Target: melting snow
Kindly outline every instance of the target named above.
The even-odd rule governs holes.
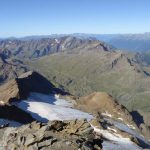
[[[103,150],[141,150],[143,149],[137,146],[133,143],[132,144],[129,140],[129,143],[123,142],[114,142],[104,141],[102,145],[103,145]]]
[[[132,125],[127,124],[128,127],[133,129],[137,129]]]
[[[117,130],[109,127],[106,128],[114,132],[117,132]]]
[[[31,114],[32,116],[33,117],[39,121],[46,122],[49,120],[66,120],[81,119],[85,119],[90,120],[94,117],[93,116],[89,114],[76,109],[70,108],[74,105],[71,102],[63,99],[60,99],[58,95],[47,95],[36,93],[31,93],[28,99],[27,100],[23,100],[19,102],[15,103],[16,106],[25,111]]]
[[[107,112],[101,114],[104,116],[112,117],[112,115]]]
[[[123,118],[118,118],[118,119],[123,121]]]
[[[58,45],[59,42],[58,39],[55,39],[55,41]]]
[[[109,132],[108,130],[99,129],[93,126],[92,126],[94,129],[94,131],[100,134],[105,138],[109,140],[110,141],[104,141],[102,145],[103,145],[103,150],[142,150],[142,149],[132,142],[131,142],[129,138],[124,138],[120,135],[115,133],[114,134]]]
[[[134,130],[136,128],[132,125],[128,125],[127,123],[127,125],[123,123],[115,121],[111,119],[105,118],[106,121],[114,126],[119,129],[132,135],[133,136],[137,137],[139,139],[148,145],[149,145],[148,141],[145,139],[143,135],[141,135]]]

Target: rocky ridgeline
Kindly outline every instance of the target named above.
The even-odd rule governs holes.
[[[28,67],[21,61],[17,59],[15,59],[5,60],[4,56],[0,54],[0,75],[1,73],[0,78],[0,85],[7,81],[15,78],[24,73],[28,71]]]
[[[68,93],[66,93],[57,88],[45,78],[43,76],[36,72],[34,72],[30,71],[23,74],[17,78],[9,81],[9,82],[1,86],[0,87],[0,118],[8,119],[11,120],[19,122],[24,124],[25,123],[29,123],[35,120],[35,119],[32,118],[31,115],[24,111],[18,108],[14,105],[12,105],[12,102],[18,101],[22,99],[26,99],[29,96],[30,92],[37,92],[45,94],[53,93],[61,93],[59,94],[64,95]]]
[[[14,79],[9,81],[9,82],[5,84],[0,87],[0,96],[1,102],[0,100],[0,105],[3,105],[11,103],[11,102],[16,100],[25,99],[29,96],[30,92],[37,92],[45,94],[54,93],[52,94],[56,93],[67,94],[59,89],[58,89],[44,77],[43,76],[36,72],[35,72],[30,71],[23,74],[17,78]]]
[[[60,149],[63,150],[78,150],[76,149],[85,150],[101,150],[102,146],[102,141],[99,136],[97,136],[90,124],[90,123],[85,120],[75,120],[71,121],[51,121],[46,124],[37,122],[34,122],[30,124],[26,125],[24,125],[16,129],[14,128],[6,128],[4,132],[4,134],[0,144],[3,145],[6,149],[17,150],[39,150],[39,149],[43,150],[47,150],[51,149],[56,150]]]
[[[4,59],[15,57],[23,59],[26,58],[30,59],[35,58],[41,57],[47,55],[64,51],[73,50],[71,49],[82,47],[87,47],[95,43],[97,43],[96,45],[101,49],[108,51],[112,49],[109,45],[106,44],[95,39],[89,39],[79,38],[71,36],[63,36],[65,37],[49,38],[34,39],[28,40],[21,40],[17,39],[13,40],[4,40],[0,41],[0,55],[2,55]]]

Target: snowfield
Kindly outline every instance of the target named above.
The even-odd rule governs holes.
[[[46,95],[38,93],[31,93],[28,99],[26,100],[22,100],[19,102],[15,103],[16,106],[25,111],[31,114],[33,118],[37,119],[37,120],[42,122],[46,122],[50,120],[66,120],[81,119],[85,119],[90,120],[94,117],[93,116],[89,114],[76,109],[70,108],[74,106],[73,105],[71,102],[63,99],[61,99],[56,95]]]
[[[126,132],[135,137],[136,137],[148,145],[149,145],[149,144],[148,140],[145,139],[143,135],[141,135],[133,129],[135,129],[136,128],[132,125],[128,125],[127,123],[127,125],[121,122],[116,121],[111,119],[105,118],[106,121],[111,124],[115,127],[121,130],[122,131]]]

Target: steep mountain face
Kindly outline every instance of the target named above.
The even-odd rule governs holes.
[[[0,100],[1,98],[0,104],[4,105],[9,104],[13,101],[21,99],[26,99],[32,91],[33,92],[37,92],[47,94],[51,93],[55,93],[68,94],[58,89],[51,83],[45,78],[43,76],[36,72],[34,72],[30,71],[23,74],[17,78],[11,80],[5,84],[0,87]]]

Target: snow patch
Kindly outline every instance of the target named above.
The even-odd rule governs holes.
[[[132,128],[131,127],[132,125],[129,126],[127,123],[127,125],[123,123],[119,122],[116,121],[111,119],[105,118],[104,120],[111,124],[120,130],[130,134],[131,135],[139,139],[145,143],[149,145],[148,140],[147,140],[141,135]]]
[[[117,130],[109,127],[107,127],[107,129],[113,131],[113,132],[117,132]]]
[[[112,115],[107,112],[101,114],[104,116],[112,117]]]
[[[103,147],[103,150],[141,150],[141,148],[139,147],[131,141],[130,140],[129,138],[124,138],[120,135],[115,133],[111,133],[107,130],[99,129],[91,125],[94,129],[94,131],[101,135],[105,138],[109,140],[110,141],[105,141],[102,143]]]
[[[128,127],[133,129],[137,129],[132,125],[127,124]]]
[[[46,122],[50,120],[66,120],[81,119],[85,119],[89,120],[93,119],[93,116],[89,114],[76,109],[70,108],[74,106],[73,105],[71,102],[60,98],[59,97],[58,95],[47,95],[36,93],[31,93],[28,99],[26,100],[22,100],[19,102],[14,103],[16,106],[25,111],[31,114],[33,118],[37,119],[37,120],[42,122]]]
[[[58,45],[60,43],[57,38],[56,40],[55,38],[55,41]]]
[[[59,99],[59,94],[55,94],[55,98],[58,99]]]
[[[118,119],[123,121],[123,118],[118,118]]]
[[[143,150],[139,147],[138,147],[134,144],[122,143],[124,142],[120,143],[116,142],[105,141],[101,144],[103,145],[103,150]]]

